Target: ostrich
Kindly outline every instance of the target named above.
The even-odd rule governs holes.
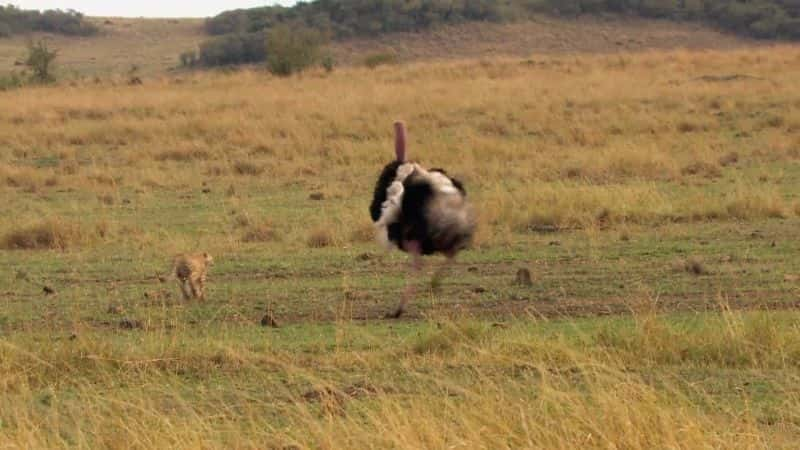
[[[448,259],[433,279],[436,283],[445,269],[450,266],[458,253],[470,244],[475,230],[474,213],[466,198],[466,192],[462,183],[451,177],[442,169],[426,169],[416,163],[406,161],[406,131],[404,122],[396,122],[394,126],[396,160],[385,166],[377,182],[369,212],[377,230],[378,240],[391,248],[397,248],[409,254],[411,259],[411,276],[397,309],[387,318],[398,318],[404,313],[406,305],[416,294],[414,279],[422,269],[422,256],[441,253]]]

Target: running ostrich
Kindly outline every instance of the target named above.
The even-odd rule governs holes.
[[[397,309],[387,318],[398,318],[404,313],[407,303],[415,296],[416,290],[414,280],[422,269],[422,256],[441,253],[448,259],[434,278],[435,283],[445,269],[450,266],[458,253],[470,244],[475,230],[475,221],[473,211],[466,198],[466,192],[462,183],[451,177],[442,169],[426,169],[416,163],[406,161],[406,131],[404,122],[396,122],[394,126],[396,160],[385,166],[377,182],[370,208],[371,217],[377,229],[378,240],[391,248],[397,248],[409,254],[411,259],[411,276]]]

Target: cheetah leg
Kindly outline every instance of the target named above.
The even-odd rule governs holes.
[[[199,293],[199,297],[198,297],[200,301],[205,301],[205,277],[201,277],[198,281]]]
[[[179,277],[178,281],[184,300],[189,300],[191,295],[191,294],[187,285],[188,281],[188,279],[180,279]]]
[[[413,300],[416,295],[416,282],[423,265],[422,260],[421,245],[419,241],[405,241],[403,246],[409,254],[411,258],[410,273],[407,281],[407,285],[404,291],[400,302],[395,311],[387,316],[387,318],[398,318],[402,316],[409,301]]]
[[[191,289],[192,297],[196,299],[200,299],[202,295],[202,291],[197,279],[195,278],[190,278],[189,280],[189,284]]]

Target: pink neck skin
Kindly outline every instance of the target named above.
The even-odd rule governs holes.
[[[405,124],[400,121],[394,123],[395,131],[395,146],[396,158],[398,162],[404,163],[406,160],[406,133]]]

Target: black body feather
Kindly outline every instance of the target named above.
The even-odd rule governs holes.
[[[370,206],[370,212],[373,222],[376,222],[380,219],[382,210],[382,203],[387,199],[387,190],[396,177],[398,168],[404,163],[395,161],[385,166],[376,184],[372,202]]]
[[[436,222],[432,222],[430,206],[436,196],[435,189],[430,180],[416,171],[403,180],[403,194],[400,213],[395,222],[387,224],[387,238],[402,250],[407,251],[403,246],[403,241],[416,241],[420,243],[422,254],[429,255],[438,252],[451,253],[466,247],[471,239],[474,230],[473,226],[461,227],[437,228]],[[383,170],[377,182],[370,210],[373,221],[377,222],[381,218],[382,210],[382,204],[387,198],[387,188],[396,180],[398,168],[403,164],[394,162],[387,165]],[[461,182],[448,176],[444,169],[433,169],[429,172],[438,172],[446,176],[462,196],[466,197],[466,192]]]

